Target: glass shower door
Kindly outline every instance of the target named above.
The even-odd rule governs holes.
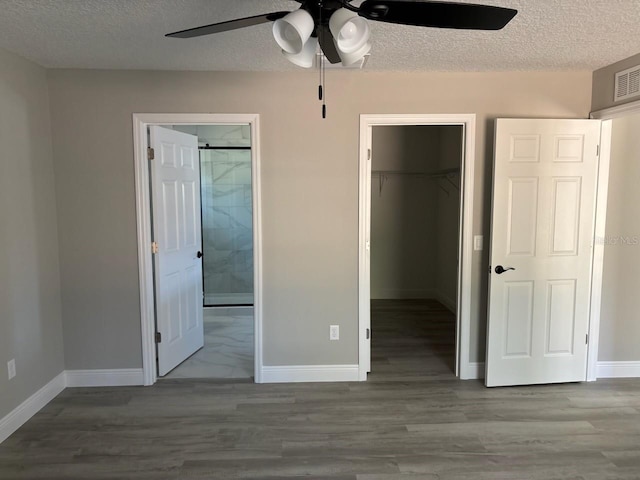
[[[253,227],[251,165],[251,147],[213,147],[200,147],[201,175],[203,259],[204,306],[228,306],[253,305]]]

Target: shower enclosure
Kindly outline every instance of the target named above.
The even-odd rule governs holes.
[[[246,306],[253,305],[253,231],[250,129],[249,125],[217,125],[213,126],[197,127],[200,147],[201,177],[202,236],[203,248],[204,306]]]

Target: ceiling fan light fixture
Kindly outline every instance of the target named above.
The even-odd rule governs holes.
[[[300,8],[275,21],[273,25],[273,35],[275,40],[282,50],[289,54],[300,54],[314,30],[314,19],[308,12]]]
[[[370,27],[366,19],[359,16],[355,13],[345,8],[340,8],[334,12],[329,21],[329,27],[334,39],[337,51],[349,54],[361,50],[364,45],[368,43],[370,36]]]
[[[294,64],[301,67],[306,68],[310,68],[313,66],[315,57],[317,53],[318,42],[316,38],[312,37],[304,44],[302,49],[299,53],[295,54],[289,53],[283,50],[282,52],[286,59]]]
[[[340,57],[342,65],[346,67],[350,66],[360,61],[370,52],[371,48],[371,42],[366,42],[359,50],[352,52],[347,53],[343,52],[338,49],[338,53]]]

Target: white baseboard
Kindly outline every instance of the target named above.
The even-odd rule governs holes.
[[[468,362],[470,363],[460,365],[460,380],[483,379],[485,376],[485,362]]]
[[[435,298],[450,311],[455,314],[457,314],[457,301],[454,299],[452,299],[440,291],[436,291]]]
[[[118,386],[139,386],[144,385],[143,369],[100,369],[98,370],[66,370],[66,383],[67,387],[95,387]]]
[[[23,402],[11,412],[0,420],[0,444],[17,430],[33,416],[64,390],[66,385],[64,371],[57,376]]]
[[[262,383],[268,383],[310,382],[332,382],[359,381],[359,366],[357,365],[313,365],[291,366],[262,366]]]
[[[597,364],[597,378],[621,378],[640,377],[640,361],[599,361]]]

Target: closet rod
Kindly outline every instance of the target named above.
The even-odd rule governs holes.
[[[445,169],[435,172],[415,172],[407,171],[385,170],[373,170],[371,175],[397,175],[418,176],[428,178],[444,178],[455,174],[459,174],[460,170],[459,168],[453,168],[449,169]]]
[[[450,168],[431,173],[421,172],[395,171],[389,170],[372,170],[372,176],[379,176],[379,194],[381,197],[383,188],[388,176],[399,175],[412,176],[420,178],[443,179],[445,180],[455,188],[457,189],[461,188],[453,182],[452,179],[461,172],[459,168]],[[449,191],[447,190],[438,182],[438,186],[449,196]]]

